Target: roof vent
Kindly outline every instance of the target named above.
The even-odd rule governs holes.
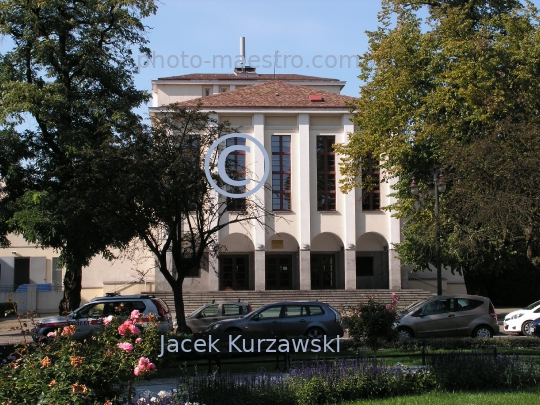
[[[312,102],[323,102],[324,100],[322,96],[318,95],[309,95],[309,100]]]

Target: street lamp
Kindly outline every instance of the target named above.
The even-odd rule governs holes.
[[[444,181],[442,169],[438,168],[433,173],[433,189],[429,188],[430,195],[432,191],[435,197],[435,210],[436,232],[436,257],[437,279],[437,295],[442,295],[442,277],[441,260],[440,237],[439,201],[439,194],[446,191],[446,184]],[[419,195],[419,187],[414,176],[410,185],[410,190],[413,195]]]

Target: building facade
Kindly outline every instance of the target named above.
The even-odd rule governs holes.
[[[193,107],[200,103],[203,111],[211,112],[219,123],[227,120],[241,132],[250,135],[264,145],[271,162],[270,175],[266,181],[271,193],[261,189],[254,195],[276,216],[262,224],[232,225],[223,229],[219,235],[220,253],[195,275],[186,279],[183,286],[188,291],[253,290],[370,289],[399,289],[407,283],[392,245],[400,241],[400,221],[379,208],[391,203],[389,183],[382,183],[378,189],[363,194],[359,188],[347,194],[340,192],[339,156],[334,153],[332,144],[347,142],[348,134],[354,132],[350,103],[355,99],[339,94],[345,83],[334,79],[295,75],[259,75],[254,71],[237,70],[234,74],[196,74],[158,79],[153,82],[153,105],[150,109],[151,114],[157,114],[169,104],[174,103],[181,107]],[[254,153],[235,155],[249,171],[256,174],[265,172],[262,152],[246,141]],[[156,275],[156,289],[167,289],[167,284]]]
[[[354,132],[350,102],[355,99],[339,94],[346,83],[335,79],[289,74],[259,74],[253,69],[247,67],[228,74],[193,74],[156,79],[152,83],[152,106],[149,114],[157,114],[171,102],[187,108],[200,104],[203,111],[210,111],[219,123],[227,120],[241,132],[250,135],[263,144],[271,163],[270,173],[266,182],[271,193],[262,188],[255,194],[275,216],[262,223],[235,224],[222,229],[219,234],[219,256],[212,256],[199,272],[187,278],[184,283],[185,291],[359,289],[395,289],[418,288],[436,292],[435,272],[409,273],[409,269],[402,267],[393,246],[401,240],[401,223],[388,212],[379,209],[392,203],[390,183],[383,183],[369,194],[358,189],[346,194],[340,191],[339,156],[333,152],[332,144],[347,142],[349,133]],[[111,262],[97,256],[83,272],[82,303],[113,290],[124,294],[171,289],[156,269],[153,257],[141,246],[134,245],[129,253],[118,253],[118,259]],[[61,287],[64,271],[56,266],[59,254],[53,250],[27,244],[21,236],[8,235],[13,246],[0,250],[0,293],[8,294],[21,284],[34,283],[50,283],[55,287]],[[236,153],[233,157],[237,163],[256,175],[265,172],[262,152],[246,141],[254,153]],[[463,278],[443,269],[443,293],[464,293]],[[240,198],[227,207],[231,213],[242,208],[242,202]]]

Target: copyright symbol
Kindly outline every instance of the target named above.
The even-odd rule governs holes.
[[[251,136],[244,133],[237,133],[227,135],[216,140],[210,147],[206,154],[204,167],[206,176],[209,182],[216,191],[225,196],[232,198],[243,198],[255,193],[263,186],[269,174],[270,162],[268,154],[263,145],[258,140]],[[262,178],[254,188],[242,194],[235,194],[225,191],[217,185],[211,175],[210,168],[210,160],[214,151],[220,143],[231,138],[243,138],[251,141],[254,145],[260,149],[264,157],[264,173]],[[218,160],[218,173],[224,182],[232,186],[238,187],[247,186],[251,181],[250,177],[244,180],[232,180],[226,171],[226,160],[229,154],[235,151],[241,151],[249,153],[251,148],[245,145],[233,145],[224,149],[220,154]]]

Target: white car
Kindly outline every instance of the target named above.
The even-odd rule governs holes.
[[[531,335],[531,327],[532,323],[535,319],[540,318],[540,301],[537,301],[522,309],[507,314],[504,320],[504,330],[507,332],[518,332],[524,335],[529,336]]]

